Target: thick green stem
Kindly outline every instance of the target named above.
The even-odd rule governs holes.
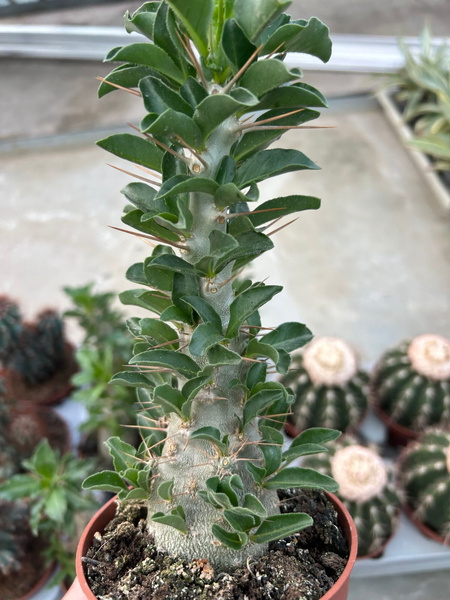
[[[260,441],[260,435],[256,427],[249,425],[244,433],[239,432],[237,416],[241,418],[243,411],[243,391],[236,387],[230,390],[230,381],[235,378],[242,379],[246,369],[245,365],[221,367],[215,371],[212,385],[200,392],[193,402],[190,423],[184,424],[176,416],[170,420],[163,455],[157,465],[158,478],[149,499],[150,515],[157,511],[166,511],[172,507],[157,496],[156,490],[160,481],[174,480],[174,505],[181,505],[185,511],[188,532],[184,535],[174,528],[149,521],[149,528],[159,549],[189,559],[206,558],[218,570],[229,570],[245,562],[247,558],[260,556],[268,549],[265,544],[250,545],[238,552],[221,546],[210,530],[216,521],[223,525],[220,512],[201,498],[197,492],[206,488],[206,480],[214,475],[239,474],[244,484],[244,491],[256,494],[270,515],[278,512],[276,492],[258,490],[245,467],[246,459],[261,460],[261,453],[253,442]],[[182,257],[193,264],[209,253],[210,247],[209,235],[215,228],[226,232],[226,220],[220,218],[222,214],[215,206],[210,195],[192,193],[190,207],[194,218],[191,237],[186,242],[188,250]],[[201,279],[201,294],[213,307],[220,316],[225,330],[230,317],[230,307],[234,295],[230,278],[232,266],[228,266],[211,281],[205,278]],[[208,147],[202,157],[208,165],[200,175],[214,177],[222,158],[228,154],[236,138],[235,130],[235,120],[230,119],[215,131],[208,141]],[[209,442],[189,439],[191,432],[205,426],[215,427],[220,430],[222,436],[229,435],[230,449],[228,458],[220,456]],[[240,341],[235,340],[232,349],[239,352]]]

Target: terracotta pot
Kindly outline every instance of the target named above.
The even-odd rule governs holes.
[[[83,569],[82,558],[87,552],[91,545],[94,534],[98,531],[103,532],[106,526],[114,517],[116,510],[116,496],[102,507],[90,521],[83,534],[78,545],[76,559],[76,568],[77,576],[63,600],[98,600],[92,592],[86,580]],[[357,535],[356,528],[352,519],[346,508],[338,498],[332,494],[326,494],[338,512],[338,522],[343,531],[349,546],[350,552],[347,564],[341,576],[331,589],[323,596],[320,600],[346,600],[348,595],[349,580],[357,555]]]
[[[388,430],[388,443],[392,446],[397,447],[401,446],[402,447],[406,446],[409,442],[417,440],[420,435],[420,433],[405,427],[395,422],[383,411],[374,402],[373,407],[377,415],[383,422],[386,426]]]
[[[405,512],[408,517],[421,533],[432,540],[442,544],[448,544],[445,538],[419,520],[415,514],[413,510],[406,502],[403,506]]]
[[[48,582],[54,571],[55,567],[55,563],[52,563],[44,572],[41,577],[31,589],[28,593],[17,598],[16,600],[27,600],[39,592]]]

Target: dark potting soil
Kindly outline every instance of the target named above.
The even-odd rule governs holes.
[[[314,518],[314,525],[293,536],[270,543],[268,554],[231,573],[217,573],[205,559],[190,562],[158,552],[146,529],[146,507],[136,503],[125,505],[120,512],[109,524],[103,535],[97,533],[84,561],[86,576],[93,593],[103,600],[309,600],[318,600],[332,587],[344,570],[348,557],[348,548],[343,534],[337,524],[337,514],[333,506],[322,493],[316,491],[284,490],[280,495],[282,512],[306,512]]]

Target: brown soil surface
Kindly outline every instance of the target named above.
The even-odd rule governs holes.
[[[31,386],[25,382],[18,372],[12,369],[3,369],[2,376],[4,377],[7,396],[16,401],[28,403],[35,405],[55,405],[61,402],[64,398],[68,396],[72,388],[70,381],[72,376],[77,372],[78,366],[75,359],[74,350],[70,344],[66,344],[64,360],[53,376],[41,383]]]
[[[86,574],[93,593],[100,597],[120,600],[319,600],[339,578],[347,563],[348,549],[343,535],[337,524],[337,514],[333,506],[322,493],[314,491],[288,490],[280,493],[282,512],[305,512],[314,517],[314,525],[298,534],[270,544],[268,553],[260,559],[231,573],[216,573],[207,561],[202,559],[191,562],[157,552],[152,540],[146,531],[146,508],[138,503],[130,503],[122,508],[118,516],[110,522],[103,536],[98,533],[85,559]]]

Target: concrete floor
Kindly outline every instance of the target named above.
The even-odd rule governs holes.
[[[292,4],[287,10],[293,17],[306,19],[312,16],[317,16],[325,22],[333,33],[373,34],[380,35],[401,35],[418,36],[426,21],[431,27],[435,36],[449,35],[450,23],[448,0],[379,0],[375,3],[364,0],[316,0],[312,2],[304,0],[293,0]],[[6,23],[49,24],[112,25],[120,27],[125,10],[132,12],[144,2],[134,0],[128,0],[86,7],[26,14],[1,19],[0,22]]]

